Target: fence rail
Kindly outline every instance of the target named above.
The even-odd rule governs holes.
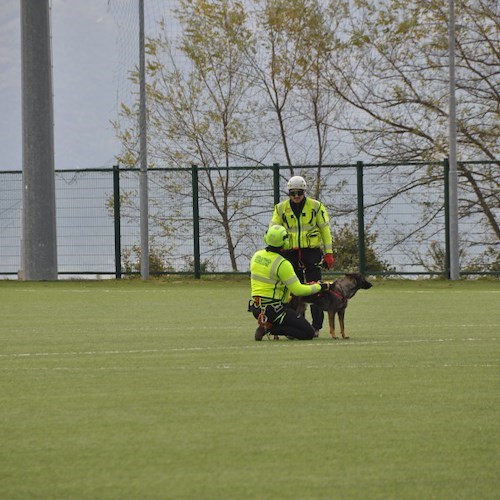
[[[357,239],[353,248],[334,248],[334,252],[355,253],[349,268],[341,258],[335,272],[353,271],[352,264],[363,274],[380,275],[449,275],[449,245],[447,225],[447,160],[440,162],[331,165],[294,167],[294,174],[302,175],[313,185],[318,178],[320,197],[330,214],[332,234],[340,247],[345,243],[346,234],[354,234]],[[149,203],[150,274],[190,274],[196,277],[206,274],[234,274],[247,272],[250,257],[262,244],[262,235],[269,222],[274,204],[286,195],[285,186],[291,168],[275,164],[271,166],[214,168],[192,166],[186,169],[152,169],[148,171]],[[58,274],[62,276],[113,276],[118,278],[139,273],[140,250],[139,169],[121,169],[116,166],[99,169],[57,170],[56,175]],[[461,260],[461,275],[500,275],[498,267],[499,242],[483,214],[471,208],[468,214],[467,196],[458,196],[462,204],[459,224]],[[21,249],[22,171],[1,171],[0,178],[0,277],[16,277],[20,271]],[[469,168],[480,168],[500,162],[466,162]],[[498,207],[492,207],[494,215],[498,221]]]

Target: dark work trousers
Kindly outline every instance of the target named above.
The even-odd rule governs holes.
[[[248,309],[253,315],[257,319],[262,312],[267,317],[268,323],[266,326],[266,331],[274,335],[280,335],[302,340],[309,340],[313,339],[315,331],[311,325],[303,316],[299,314],[293,309],[284,304],[276,303],[272,305],[267,305],[263,311],[260,307],[251,302]],[[276,323],[273,321],[277,319]]]
[[[301,283],[306,283],[312,281],[317,281],[321,280],[322,274],[321,262],[322,256],[322,252],[320,248],[301,248],[303,249],[288,250],[283,252],[283,256],[288,259],[291,263]],[[319,307],[313,304],[310,304],[312,323],[314,330],[319,330],[323,327],[324,314],[323,310]]]

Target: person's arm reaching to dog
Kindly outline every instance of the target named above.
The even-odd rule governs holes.
[[[281,281],[285,284],[290,293],[297,296],[306,296],[315,294],[328,289],[328,284],[324,283],[318,283],[302,284],[296,274],[291,263],[285,259],[279,264],[277,271],[277,275]]]

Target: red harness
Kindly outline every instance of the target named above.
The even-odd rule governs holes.
[[[329,290],[329,293],[333,295],[335,297],[342,301],[342,302],[347,303],[348,299],[345,297],[339,292],[335,290]]]

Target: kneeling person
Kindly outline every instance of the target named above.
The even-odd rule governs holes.
[[[301,340],[311,340],[315,334],[314,328],[304,317],[288,306],[292,294],[299,296],[309,296],[328,289],[328,285],[320,283],[302,284],[296,274],[291,263],[280,254],[285,250],[288,236],[285,227],[278,225],[272,225],[264,235],[265,249],[259,250],[253,255],[250,263],[251,285],[251,298],[248,309],[258,321],[259,325],[255,333],[255,340],[261,340],[266,332],[275,335],[282,335]]]

